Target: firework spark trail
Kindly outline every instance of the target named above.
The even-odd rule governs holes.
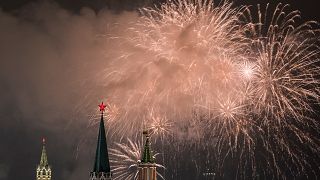
[[[152,110],[149,114],[149,118],[147,118],[151,120],[151,123],[144,126],[150,131],[150,132],[152,136],[158,136],[154,139],[160,138],[163,141],[166,136],[170,136],[173,132],[172,131],[172,122],[169,121],[166,117],[162,115],[163,116],[155,116]]]
[[[294,24],[300,16],[297,10],[286,15],[285,10],[288,6],[279,4],[273,14],[271,21],[267,22],[265,14],[264,19],[261,18],[255,23],[250,16],[251,27],[248,31],[253,42],[251,47],[256,54],[254,57],[255,65],[255,79],[254,84],[258,88],[252,89],[257,96],[253,101],[258,102],[255,108],[260,111],[266,111],[268,114],[273,115],[276,120],[280,120],[288,115],[298,119],[304,116],[304,111],[308,111],[312,109],[308,99],[318,99],[319,93],[318,87],[319,81],[314,77],[318,75],[319,67],[317,66],[318,60],[319,50],[316,46],[317,36],[314,35],[318,31],[310,29],[316,22],[308,22],[299,26]],[[259,18],[264,15],[259,10]],[[268,14],[268,6],[265,13]]]
[[[286,178],[285,169],[294,172],[298,176],[314,162],[310,163],[303,152],[305,148],[318,157],[320,144],[316,137],[308,132],[308,128],[319,132],[319,122],[306,115],[313,113],[312,104],[319,101],[319,69],[317,65],[319,60],[319,35],[314,22],[299,24],[295,21],[301,17],[297,11],[287,11],[287,5],[278,5],[274,11],[261,10],[259,5],[257,11],[247,7],[234,8],[228,1],[216,6],[211,0],[175,0],[162,5],[157,8],[145,8],[140,10],[141,18],[129,28],[127,36],[119,38],[109,38],[121,47],[133,47],[127,52],[123,50],[104,72],[109,72],[104,79],[109,92],[107,97],[110,101],[111,118],[110,125],[114,132],[114,136],[127,137],[139,137],[138,130],[149,129],[163,141],[174,136],[178,142],[182,139],[186,138],[195,144],[211,149],[218,157],[218,169],[223,168],[225,159],[236,157],[238,164],[238,178],[245,178],[248,172],[253,178],[260,173],[257,169],[262,166],[267,169],[265,173],[271,174],[276,178]],[[203,143],[204,135],[209,135],[211,143]],[[261,165],[255,158],[259,156],[263,156]],[[117,145],[120,149],[118,153],[124,149],[124,145]],[[244,171],[244,167],[251,167],[249,172]],[[251,14],[257,12],[257,18]]]
[[[128,139],[128,143],[125,144],[121,143],[116,143],[115,145],[116,147],[110,150],[110,154],[111,162],[112,164],[115,177],[114,179],[128,180],[132,180],[132,179],[136,180],[138,177],[138,161],[140,161],[142,156],[142,151],[143,147],[141,143],[140,142],[136,143],[132,142],[132,140]],[[157,168],[165,168],[165,167],[159,164],[155,164]],[[164,179],[160,173],[159,175],[159,169],[157,173],[160,178]],[[155,154],[154,157],[155,157],[159,154]]]
[[[319,122],[307,116],[313,113],[312,103],[319,101],[319,67],[319,31],[315,22],[308,22],[301,24],[295,23],[300,19],[300,15],[298,11],[294,11],[287,13],[288,5],[278,4],[271,18],[268,19],[269,12],[268,5],[264,13],[258,5],[258,20],[254,20],[250,10],[247,11],[247,23],[249,28],[246,32],[252,41],[253,62],[255,63],[254,78],[251,91],[253,96],[248,103],[252,104],[251,112],[255,112],[260,116],[253,121],[262,121],[260,126],[265,130],[263,141],[269,151],[269,156],[274,156],[272,165],[280,175],[283,170],[277,162],[281,158],[276,155],[277,151],[290,158],[282,160],[287,169],[294,169],[295,173],[299,173],[303,174],[306,167],[310,166],[310,162],[306,161],[306,157],[303,148],[297,148],[297,144],[303,144],[307,143],[308,148],[312,153],[317,155],[319,151],[319,142],[315,136],[310,134],[307,129],[315,129],[319,131]],[[296,140],[296,142],[292,142],[292,137]],[[273,142],[271,144],[270,139],[271,137]]]

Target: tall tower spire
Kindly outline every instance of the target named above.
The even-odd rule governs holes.
[[[146,140],[142,156],[140,162],[138,162],[138,180],[157,180],[156,164],[152,153],[151,146],[150,137],[148,131],[144,131],[143,134],[145,135],[146,139]]]
[[[46,142],[44,137],[42,141],[43,143],[42,152],[40,162],[37,168],[36,176],[36,180],[51,180],[51,168],[49,164],[48,165],[48,160],[45,145]]]
[[[105,131],[103,115],[106,106],[102,102],[99,106],[101,113],[101,117],[99,129],[98,140],[94,165],[93,170],[90,174],[90,180],[111,180],[112,178],[111,170],[110,168],[109,159],[108,155],[106,138]]]

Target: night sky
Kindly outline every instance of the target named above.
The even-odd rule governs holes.
[[[104,91],[98,82],[93,82],[87,77],[100,75],[95,74],[103,64],[104,51],[98,48],[102,42],[93,42],[91,38],[102,34],[104,21],[126,18],[130,19],[136,8],[150,4],[149,0],[67,0],[45,1],[21,0],[0,0],[0,180],[19,180],[23,179],[30,180],[35,179],[35,170],[40,158],[42,136],[47,138],[47,150],[49,161],[53,168],[54,180],[73,180],[88,179],[89,173],[92,167],[97,133],[97,126],[88,125],[89,114],[99,113],[97,107],[87,107],[85,100],[84,95],[95,91],[101,93],[101,97],[91,96],[91,102],[100,103]],[[317,0],[290,0],[278,2],[290,3],[292,8],[301,10],[303,19],[320,21],[320,6]],[[255,4],[259,3],[266,4],[268,0],[238,0],[234,4]],[[277,3],[269,0],[273,4]]]

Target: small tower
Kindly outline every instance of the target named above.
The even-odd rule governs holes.
[[[51,176],[52,176],[51,172],[51,168],[48,163],[48,160],[46,152],[45,144],[45,140],[43,137],[43,145],[41,157],[40,163],[37,168],[36,176],[36,180],[51,180]]]
[[[138,162],[138,180],[156,180],[157,178],[156,165],[151,149],[150,137],[148,131],[144,131],[143,134],[145,135],[146,139],[146,140],[142,156],[141,161]]]
[[[96,149],[96,153],[93,171],[90,174],[90,180],[111,180],[112,178],[112,176],[110,168],[109,159],[108,155],[106,138],[105,131],[103,115],[106,106],[102,102],[99,106],[101,113],[101,117],[99,130],[97,147]]]

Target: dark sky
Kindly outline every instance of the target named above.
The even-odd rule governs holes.
[[[97,26],[101,27],[101,18],[108,17],[119,13],[123,10],[129,11],[148,3],[148,0],[66,0],[46,1],[24,0],[0,0],[0,180],[18,180],[23,179],[30,180],[34,179],[36,165],[40,159],[41,141],[43,136],[47,137],[47,146],[50,164],[54,167],[54,180],[73,180],[88,179],[88,173],[91,168],[96,137],[96,131],[95,127],[88,128],[88,112],[95,113],[95,107],[87,111],[83,111],[79,104],[86,100],[79,101],[86,92],[81,88],[84,86],[89,87],[90,91],[94,91],[100,87],[86,79],[87,75],[99,67],[97,63],[103,55],[97,44],[91,42],[89,38],[100,31],[92,30]],[[320,6],[318,0],[288,0],[284,1],[264,0],[236,0],[236,4],[255,4],[260,3],[264,4],[268,1],[274,4],[278,2],[290,3],[293,9],[299,9],[304,19],[320,21]],[[73,62],[82,58],[85,59],[83,65],[73,66]],[[99,14],[100,10],[110,8],[112,13]],[[91,101],[99,103],[101,97],[94,97]],[[80,26],[82,31],[76,31]]]
[[[74,11],[78,11],[83,7],[89,7],[93,9],[98,10],[105,8],[106,6],[113,9],[117,9],[124,10],[122,9],[131,10],[135,8],[153,1],[156,2],[165,1],[163,0],[54,0],[60,5],[64,8]],[[319,9],[319,2],[314,0],[306,0],[302,1],[292,0],[276,0],[272,1],[268,0],[237,0],[232,1],[239,5],[246,4],[267,4],[265,3],[277,4],[278,2],[291,4],[294,9],[298,9],[302,12],[303,16],[307,19],[320,20],[320,14],[318,13]],[[23,6],[32,2],[37,2],[37,0],[1,0],[0,4],[3,9],[9,11],[16,10]]]

